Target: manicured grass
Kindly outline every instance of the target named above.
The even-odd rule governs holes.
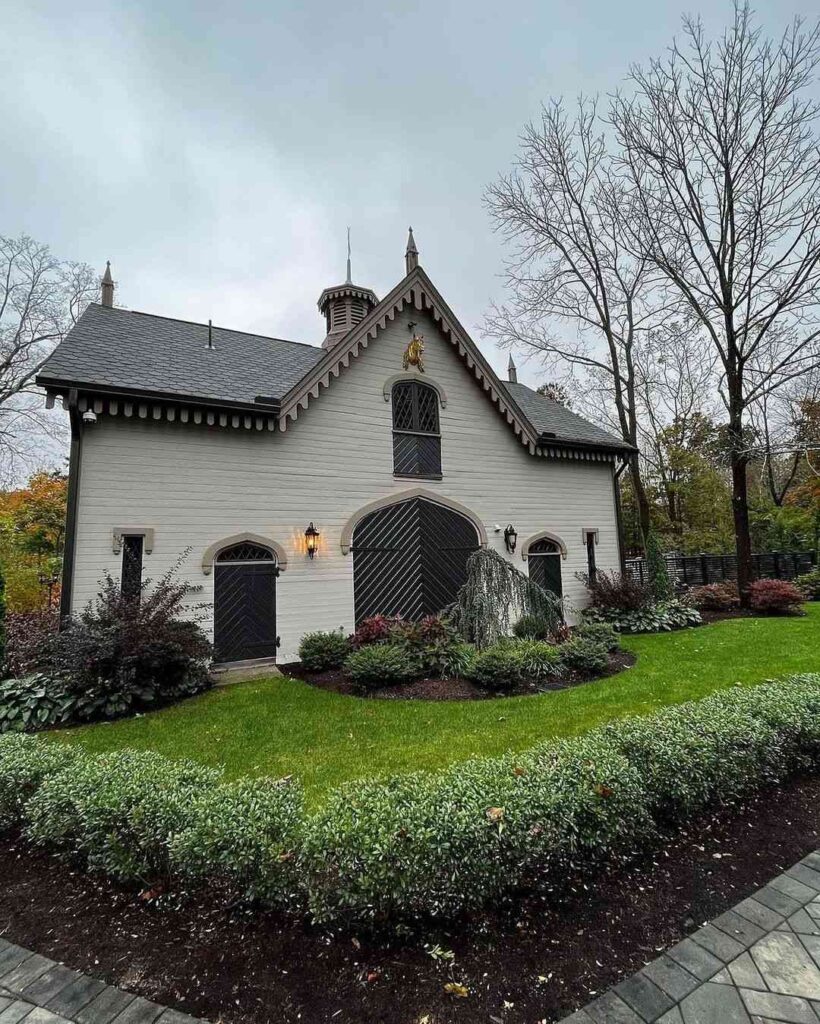
[[[674,633],[626,638],[623,644],[638,656],[637,665],[616,676],[550,694],[483,701],[449,702],[384,701],[343,696],[323,691],[291,678],[272,678],[218,689],[168,709],[137,718],[79,728],[54,734],[57,740],[80,743],[95,753],[127,747],[156,750],[171,757],[189,757],[210,765],[223,764],[230,776],[266,774],[300,776],[314,800],[330,787],[351,779],[417,769],[435,769],[457,760],[528,747],[545,738],[572,735],[619,716],[646,713],[661,706],[696,698],[734,684],[749,684],[790,673],[820,670],[820,603],[814,603],[803,618],[734,619]]]

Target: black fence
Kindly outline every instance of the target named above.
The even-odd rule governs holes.
[[[676,587],[698,586],[737,578],[737,560],[734,554],[718,555],[710,554],[688,555],[677,555],[667,554],[665,560],[670,578]],[[776,578],[789,580],[812,570],[817,562],[816,551],[806,552],[752,554],[752,569],[755,578]],[[626,569],[629,576],[648,583],[648,572],[645,558],[626,558]]]

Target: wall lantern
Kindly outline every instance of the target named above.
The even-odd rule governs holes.
[[[512,524],[508,524],[504,531],[504,539],[507,550],[511,553],[515,552],[517,541],[517,533]]]
[[[305,531],[306,545],[308,556],[313,559],[316,551],[317,543],[317,538],[321,535],[315,527],[312,520]]]

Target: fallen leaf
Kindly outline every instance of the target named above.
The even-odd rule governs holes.
[[[444,985],[444,991],[453,996],[459,998],[467,998],[469,995],[469,989],[463,984],[455,982],[449,982]]]

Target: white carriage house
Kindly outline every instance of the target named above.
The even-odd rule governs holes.
[[[563,596],[570,621],[587,597],[577,573],[619,567],[621,559],[616,476],[629,452],[623,442],[518,382],[511,362],[509,380],[501,382],[419,264],[411,232],[406,255],[406,275],[384,299],[348,280],[322,292],[319,303],[327,334],[319,347],[126,310],[113,305],[114,285],[108,268],[103,279],[101,304],[91,304],[37,377],[51,405],[58,397],[69,413],[72,437],[62,612],[76,612],[95,596],[104,571],[119,578],[125,591],[136,594],[143,579],[159,577],[182,557],[180,574],[192,587],[190,602],[207,607],[218,663],[262,659],[294,660],[305,631],[353,627],[376,612],[414,619],[440,611],[456,597],[471,551],[490,544],[544,586]]]

